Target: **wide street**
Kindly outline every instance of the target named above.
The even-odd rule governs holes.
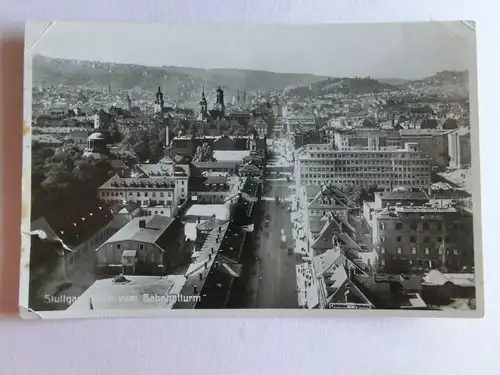
[[[289,254],[288,247],[293,246],[292,235],[292,224],[290,219],[290,215],[283,204],[279,204],[271,200],[264,202],[265,216],[269,220],[266,225],[266,218],[262,224],[262,230],[257,232],[256,245],[255,254],[257,258],[257,263],[256,272],[254,276],[259,278],[256,299],[256,308],[293,308],[297,307],[296,280],[295,271],[296,259],[293,253]],[[265,182],[271,186],[270,190],[271,194],[267,195],[272,197],[275,189],[282,189],[273,182]],[[281,246],[281,230],[283,229],[287,238],[287,246]]]
[[[293,248],[292,230],[293,226],[290,219],[290,214],[287,210],[287,204],[275,202],[275,197],[289,197],[289,186],[292,182],[287,181],[287,177],[291,173],[270,173],[265,177],[264,188],[264,201],[262,202],[264,210],[264,216],[261,222],[256,223],[253,253],[255,257],[255,263],[247,286],[250,296],[249,307],[262,308],[294,308],[298,307],[296,288],[296,278],[295,271],[296,259],[293,252],[289,253],[288,247]],[[269,160],[269,164],[288,164],[280,155],[276,155],[273,160]],[[286,246],[281,245],[281,233],[283,229],[286,237]]]

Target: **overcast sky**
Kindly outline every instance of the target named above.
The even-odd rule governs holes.
[[[259,26],[207,25],[197,26],[181,25],[169,26],[154,24],[84,23],[54,22],[40,39],[47,24],[31,24],[27,29],[26,44],[35,53],[53,57],[159,66],[180,66],[202,68],[227,68],[263,70],[276,72],[305,73],[333,76],[369,76],[377,78],[422,78],[443,70],[463,70],[468,68],[471,52],[462,34],[456,32],[457,27],[467,27],[461,24],[439,23],[371,24],[282,26],[273,25]]]

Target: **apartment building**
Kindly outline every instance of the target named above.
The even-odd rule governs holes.
[[[176,182],[175,178],[167,177],[143,178],[125,178],[115,175],[98,188],[98,197],[109,204],[137,203],[142,208],[163,209],[165,216],[174,216],[178,208],[181,203],[181,199],[176,190]],[[187,189],[187,181],[186,183],[186,191]]]
[[[470,167],[471,163],[471,151],[470,134],[470,130],[466,128],[460,128],[453,131],[448,134],[448,147],[450,163],[450,167],[455,168],[465,168]]]
[[[428,188],[430,184],[430,158],[419,150],[418,144],[412,143],[406,143],[402,149],[386,150],[338,150],[327,144],[319,144],[309,145],[297,151],[295,161],[296,180],[297,186],[316,185],[333,185],[340,186],[370,184],[376,185],[380,188]]]
[[[420,151],[430,157],[431,161],[431,165],[440,166],[446,166],[448,157],[448,135],[451,130],[433,129],[403,129],[399,131],[389,130],[377,128],[356,128],[352,129],[340,128],[334,128],[327,131],[328,140],[333,143],[334,147],[339,150],[391,150],[403,148],[406,143],[414,143],[418,144]]]
[[[472,215],[455,207],[450,201],[445,202],[432,200],[422,206],[410,205],[405,207],[399,203],[394,206],[388,206],[380,211],[373,214],[371,225],[373,242],[378,253],[381,269],[387,271],[392,270],[396,272],[408,269],[417,269],[424,270],[440,268],[444,268],[449,271],[458,271],[466,267],[470,267],[474,265],[473,252],[473,240]]]

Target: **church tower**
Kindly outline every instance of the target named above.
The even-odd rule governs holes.
[[[126,98],[127,104],[127,109],[130,113],[132,105],[132,104],[130,96],[127,94]]]
[[[156,97],[154,105],[154,110],[155,114],[158,113],[163,113],[164,107],[163,92],[162,94],[161,87],[158,87],[158,90],[156,94]]]
[[[216,91],[216,102],[215,107],[219,109],[220,109],[222,116],[224,116],[225,112],[224,93],[223,89],[219,86]]]
[[[208,106],[207,107],[207,102],[205,94],[204,88],[203,86],[202,97],[199,103],[200,107],[200,118],[201,120],[205,120],[207,116]]]

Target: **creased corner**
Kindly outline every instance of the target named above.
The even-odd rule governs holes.
[[[31,309],[23,307],[24,306],[19,306],[19,315],[22,319],[27,320],[39,319],[43,319],[42,315],[38,313]]]
[[[43,31],[30,45],[26,46],[25,47],[25,52],[29,51],[36,46],[36,45],[47,33],[54,25],[55,23],[55,21],[50,21]]]
[[[463,24],[470,29],[474,31],[476,31],[476,25],[475,21],[467,20],[468,21],[463,20],[465,21],[461,21],[462,23]]]

